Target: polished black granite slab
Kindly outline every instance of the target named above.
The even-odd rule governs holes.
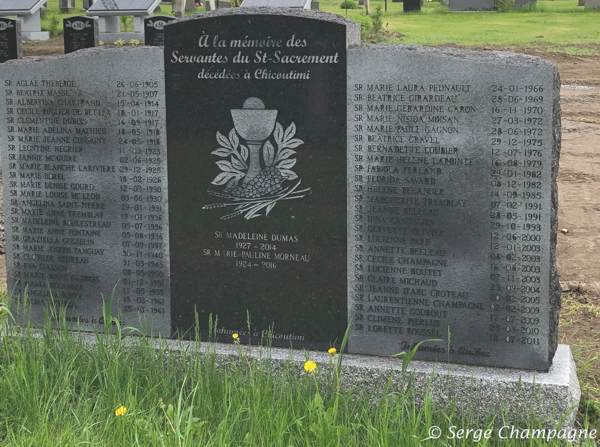
[[[165,61],[167,106],[172,302],[172,330],[185,334],[194,325],[194,310],[198,312],[203,338],[208,337],[208,317],[219,318],[216,326],[217,340],[230,341],[232,332],[252,336],[255,342],[272,327],[274,346],[326,348],[340,342],[347,324],[346,283],[346,24],[335,21],[268,13],[246,14],[207,14],[165,26]],[[248,331],[248,314],[252,322]]]

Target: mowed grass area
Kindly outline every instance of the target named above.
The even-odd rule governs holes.
[[[570,44],[591,44],[600,46],[600,9],[594,11],[577,6],[577,0],[538,0],[536,8],[532,10],[505,12],[494,11],[464,12],[452,12],[438,2],[425,2],[420,13],[402,13],[403,3],[394,3],[388,0],[388,13],[383,13],[384,30],[390,32],[398,32],[404,35],[401,39],[391,38],[385,40],[392,43],[429,45],[438,45],[452,43],[459,45],[517,45],[521,46],[533,43]],[[321,10],[346,16],[346,10],[340,8],[340,1],[321,0]],[[363,13],[362,8],[348,10],[348,17],[352,19]],[[384,7],[384,1],[372,1],[372,11],[378,6]]]
[[[544,51],[561,52],[584,55],[600,55],[600,8],[592,10],[577,6],[577,0],[538,0],[536,7],[517,11],[502,12],[498,11],[488,12],[483,11],[463,13],[449,11],[447,7],[436,1],[424,3],[420,13],[403,13],[403,3],[388,0],[388,12],[383,12],[384,35],[378,40],[393,43],[431,45],[451,44],[470,46],[494,45],[511,46],[526,46],[544,44]],[[320,0],[321,10],[342,15],[354,20],[363,13],[363,8],[345,10],[340,8],[340,0]],[[58,12],[58,0],[48,0],[50,12]],[[171,5],[161,4],[162,11],[155,14],[171,15]],[[62,19],[68,16],[84,14],[80,10],[72,14],[61,14],[58,29],[62,33]],[[50,30],[50,14],[42,22],[42,29]],[[378,5],[384,8],[384,0],[376,0],[371,5],[373,13]],[[132,23],[127,25],[131,32]],[[81,0],[76,3],[81,8]]]
[[[496,428],[490,431],[491,439],[483,439],[483,429],[463,439],[447,439],[460,429],[493,428],[494,421],[481,422],[437,408],[426,394],[424,406],[416,405],[413,392],[389,393],[375,402],[355,393],[339,391],[339,374],[343,369],[343,359],[337,354],[311,372],[306,371],[302,364],[290,362],[276,371],[267,361],[256,361],[246,355],[244,346],[238,344],[238,355],[225,364],[218,363],[214,354],[201,355],[189,352],[185,361],[163,348],[157,350],[144,338],[134,338],[133,343],[125,344],[117,324],[117,337],[96,335],[96,345],[86,347],[77,334],[60,328],[65,319],[58,318],[58,331],[46,326],[36,338],[30,330],[6,324],[8,311],[4,310],[0,318],[3,331],[0,347],[0,445],[30,447],[120,446],[319,447],[405,447],[462,446],[483,445],[509,447],[542,446],[563,446],[565,441],[539,439],[498,439]],[[541,425],[524,412],[521,429],[540,429]],[[594,441],[588,438],[579,445],[593,447]],[[441,439],[427,439],[438,433],[436,427],[440,428]],[[504,425],[500,416],[495,422]]]

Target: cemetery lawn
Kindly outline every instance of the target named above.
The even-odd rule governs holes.
[[[8,311],[2,311],[3,336],[0,348],[0,445],[66,447],[84,445],[119,446],[340,446],[358,447],[381,446],[442,446],[437,440],[427,440],[430,428],[437,426],[447,435],[451,426],[466,429],[474,427],[473,423],[452,413],[444,413],[427,399],[424,408],[415,406],[412,394],[387,394],[378,403],[369,403],[366,398],[336,392],[336,367],[339,354],[331,357],[329,364],[319,364],[314,372],[306,372],[301,364],[289,363],[275,374],[266,361],[258,362],[247,357],[243,346],[238,346],[238,357],[230,360],[226,367],[218,366],[214,354],[190,355],[184,363],[164,348],[155,350],[145,338],[135,337],[126,344],[117,323],[117,337],[96,335],[96,344],[86,347],[77,333],[45,327],[36,336],[27,328],[19,328],[6,324]],[[501,440],[492,438],[484,445],[510,447],[523,446],[562,446],[558,440]],[[450,440],[442,445],[471,446],[476,443],[472,436],[469,440]],[[591,409],[579,420],[583,427],[591,428]],[[539,429],[539,423],[530,421],[521,428]],[[581,446],[594,447],[594,441],[587,439]]]
[[[468,13],[452,12],[436,1],[431,2],[425,1],[421,13],[403,14],[403,3],[396,3],[388,0],[388,12],[383,12],[383,37],[376,40],[392,43],[431,45],[453,44],[458,45],[504,45],[523,46],[543,44],[551,46],[558,45],[577,44],[571,51],[589,55],[600,55],[600,10],[594,11],[576,6],[576,0],[538,0],[536,10],[500,12],[474,12]],[[321,0],[321,10],[346,16],[346,10],[340,8],[340,1],[330,0]],[[352,19],[362,14],[362,7],[358,9],[349,9],[347,16]],[[370,3],[373,12],[377,6],[384,7],[384,0],[375,0]]]
[[[403,3],[388,1],[388,12],[383,12],[383,32],[376,36],[371,34],[362,36],[365,43],[381,42],[426,45],[485,46],[515,47],[517,51],[533,50],[577,55],[600,56],[600,8],[592,10],[577,6],[577,0],[538,0],[537,5],[534,9],[485,12],[462,13],[449,11],[447,7],[436,1],[425,1],[421,12],[403,14]],[[62,54],[63,18],[86,13],[79,11],[69,14],[59,14],[58,0],[48,0],[49,12],[42,21],[42,30],[54,32],[56,37],[47,42],[25,42],[25,56],[36,56]],[[322,0],[320,4],[323,11],[339,14],[355,20],[364,13],[362,7],[346,10],[340,8],[340,0]],[[172,15],[171,6],[163,3],[157,15]],[[121,31],[132,30],[132,20],[121,20]],[[379,6],[384,7],[384,0],[372,0],[372,12]]]

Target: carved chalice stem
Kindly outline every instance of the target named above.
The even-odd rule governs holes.
[[[257,176],[262,170],[260,162],[260,149],[262,145],[262,141],[247,141],[249,150],[249,154],[248,169],[246,175],[243,180],[241,184],[245,184]]]

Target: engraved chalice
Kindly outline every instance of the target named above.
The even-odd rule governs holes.
[[[251,97],[244,101],[243,108],[230,110],[236,132],[247,141],[249,152],[248,170],[242,182],[244,185],[254,178],[261,172],[260,155],[260,149],[265,141],[272,133],[275,127],[276,119],[278,111],[273,109],[266,109],[264,104],[259,98]]]

